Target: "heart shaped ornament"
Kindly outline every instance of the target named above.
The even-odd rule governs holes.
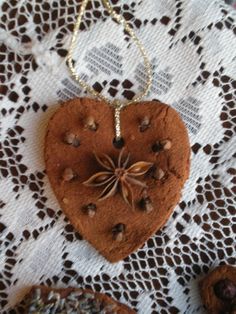
[[[170,107],[157,101],[143,102],[129,106],[121,111],[122,140],[114,142],[114,128],[113,111],[106,103],[86,98],[81,98],[66,102],[59,108],[50,120],[46,136],[45,151],[46,171],[55,194],[61,207],[73,226],[86,239],[110,262],[116,262],[124,258],[143,245],[145,241],[164,225],[181,197],[181,191],[189,174],[190,156],[190,147],[187,131],[182,120],[176,111]]]

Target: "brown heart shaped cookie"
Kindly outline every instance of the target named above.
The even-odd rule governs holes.
[[[85,98],[70,101],[62,105],[50,120],[46,137],[45,151],[46,169],[51,185],[62,208],[72,224],[102,255],[112,262],[119,261],[141,246],[152,235],[163,226],[171,214],[181,195],[181,190],[189,174],[190,149],[187,131],[181,119],[176,111],[168,106],[155,101],[141,103],[127,107],[121,112],[121,122],[123,141],[114,142],[114,119],[112,110],[106,103]],[[103,172],[98,175],[93,176],[99,172]]]

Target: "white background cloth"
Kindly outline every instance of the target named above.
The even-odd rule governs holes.
[[[0,0],[1,8],[0,41],[0,74],[2,85],[0,89],[0,238],[0,303],[1,313],[13,307],[34,284],[43,284],[57,287],[72,286],[86,287],[106,293],[133,307],[141,314],[160,313],[204,313],[198,290],[198,281],[210,270],[222,263],[236,264],[235,241],[236,227],[235,190],[236,180],[235,159],[236,135],[236,33],[235,14],[230,7],[223,5],[223,1],[201,0],[173,0],[113,1],[133,27],[145,46],[152,61],[154,72],[154,81],[152,89],[147,99],[158,99],[177,109],[184,120],[188,129],[192,148],[191,173],[183,191],[183,198],[164,228],[135,253],[117,264],[110,264],[76,233],[61,211],[53,194],[44,170],[43,150],[45,130],[49,119],[58,107],[59,103],[71,98],[86,95],[71,78],[65,62],[66,55],[80,1],[48,0]],[[75,55],[78,71],[91,84],[111,97],[130,97],[142,89],[145,83],[145,74],[141,59],[132,41],[124,35],[123,28],[110,20],[98,0],[93,0],[88,9],[78,41],[78,50]]]

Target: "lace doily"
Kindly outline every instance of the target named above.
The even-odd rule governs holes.
[[[70,77],[65,61],[73,27],[80,1],[74,0],[0,0],[1,9],[0,32],[0,76],[2,84],[0,88],[0,266],[0,303],[1,313],[17,313],[21,307],[14,307],[33,284],[43,284],[57,287],[72,286],[86,287],[106,293],[136,309],[141,314],[204,313],[198,291],[198,283],[202,276],[215,266],[222,263],[236,264],[235,240],[236,228],[236,171],[235,167],[236,127],[236,33],[235,12],[221,1],[203,0],[119,0],[112,0],[113,5],[122,13],[141,39],[151,58],[154,72],[154,83],[148,99],[158,99],[176,108],[184,120],[189,131],[192,149],[191,175],[183,191],[183,197],[166,226],[147,242],[143,248],[117,264],[110,264],[95,251],[71,226],[58,206],[44,171],[43,151],[45,130],[48,120],[61,102],[84,94]],[[111,21],[99,0],[93,0],[88,7],[78,40],[78,51],[74,58],[77,63],[78,72],[98,90],[112,97],[132,98],[145,85],[145,74],[141,59],[133,43],[120,26]]]

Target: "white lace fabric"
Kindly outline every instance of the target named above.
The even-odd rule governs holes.
[[[236,265],[235,237],[236,231],[236,171],[235,167],[236,127],[236,27],[234,11],[222,1],[203,0],[111,1],[117,10],[121,11],[142,41],[152,61],[154,76],[153,88],[147,99],[157,99],[175,108],[181,115],[188,129],[192,148],[191,173],[183,191],[182,200],[165,226],[140,249],[119,263],[110,264],[92,248],[70,224],[60,209],[45,174],[43,155],[45,129],[50,118],[62,101],[86,95],[71,78],[65,60],[71,37],[71,33],[79,7],[80,1],[38,0],[0,0],[0,80],[0,259],[0,313],[16,313],[21,311],[21,307],[16,305],[33,284],[42,284],[55,287],[77,286],[89,288],[106,293],[136,309],[140,314],[161,313],[179,313],[183,314],[204,313],[199,294],[198,283],[203,276],[217,265],[226,263]],[[92,0],[87,10],[78,41],[78,50],[74,56],[78,71],[95,89],[115,98],[131,98],[144,87],[146,77],[142,61],[131,39],[124,34],[123,29],[109,18],[99,0]]]

